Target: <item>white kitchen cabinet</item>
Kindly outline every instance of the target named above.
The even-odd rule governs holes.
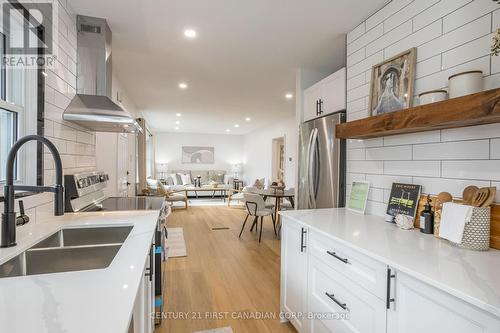
[[[300,333],[307,333],[306,321],[303,316],[306,312],[307,306],[307,268],[308,264],[307,247],[307,228],[303,225],[292,220],[288,220],[283,223],[282,234],[281,261],[282,259],[281,272],[281,311],[297,330]]]
[[[304,90],[304,121],[308,121],[316,118],[330,114],[334,112],[346,109],[346,68],[342,68],[314,85]]]
[[[335,333],[359,332],[368,333],[386,333],[386,305],[384,301],[374,295],[358,285],[348,277],[343,275],[322,261],[312,256],[309,260],[309,275],[308,279],[309,311],[319,316],[309,321],[310,333],[328,332]],[[327,313],[330,316],[322,316]]]
[[[132,323],[133,330],[129,328],[129,332],[138,333],[152,333],[154,330],[154,319],[152,315],[154,311],[154,288],[153,281],[155,280],[150,277],[154,274],[154,266],[150,256],[154,255],[151,250],[144,264],[143,275],[138,289],[131,323]]]
[[[487,333],[500,332],[500,320],[453,296],[400,272],[396,272],[395,276],[391,281],[391,296],[394,300],[387,311],[388,325],[387,333],[440,333],[444,332],[463,333]]]
[[[304,121],[308,121],[319,117],[319,102],[321,98],[322,91],[321,87],[321,83],[317,83],[309,88],[304,90]]]

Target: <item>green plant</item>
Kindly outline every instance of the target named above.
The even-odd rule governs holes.
[[[493,41],[491,48],[491,54],[494,56],[498,56],[500,53],[500,29],[497,29],[492,41]],[[499,1],[500,1],[500,0],[496,0]]]

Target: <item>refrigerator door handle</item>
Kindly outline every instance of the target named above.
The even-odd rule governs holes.
[[[312,209],[316,208],[316,195],[317,189],[316,182],[317,166],[314,162],[314,158],[316,153],[317,145],[318,129],[315,127],[311,133],[311,138],[309,151],[308,174],[309,202]]]
[[[310,175],[311,171],[311,159],[312,141],[314,134],[314,129],[315,131],[314,127],[310,133],[307,149],[307,153],[306,174],[306,184],[305,188],[307,193],[306,194],[306,198],[308,207],[306,208],[311,208],[312,203],[311,200],[312,193],[311,190],[311,179]]]

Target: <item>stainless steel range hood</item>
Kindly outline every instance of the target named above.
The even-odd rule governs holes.
[[[122,132],[135,133],[143,130],[134,118],[111,99],[112,89],[112,56],[111,47],[112,33],[105,19],[77,15],[77,22],[78,35],[77,40],[77,93],[64,112],[63,119],[77,124],[87,129],[99,132]]]

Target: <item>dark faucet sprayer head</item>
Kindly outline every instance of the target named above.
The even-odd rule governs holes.
[[[4,206],[4,213],[2,213],[1,238],[0,247],[11,247],[16,245],[16,213],[14,209],[15,190],[20,190],[36,192],[54,192],[54,215],[59,216],[64,215],[64,193],[63,182],[62,163],[59,153],[54,145],[47,139],[41,136],[35,135],[28,135],[15,142],[8,155],[6,166],[6,184],[4,188],[4,195],[5,199]],[[40,142],[48,148],[52,155],[54,160],[56,172],[56,185],[53,187],[14,185],[14,173],[15,161],[17,153],[22,146],[29,141],[35,141]]]

